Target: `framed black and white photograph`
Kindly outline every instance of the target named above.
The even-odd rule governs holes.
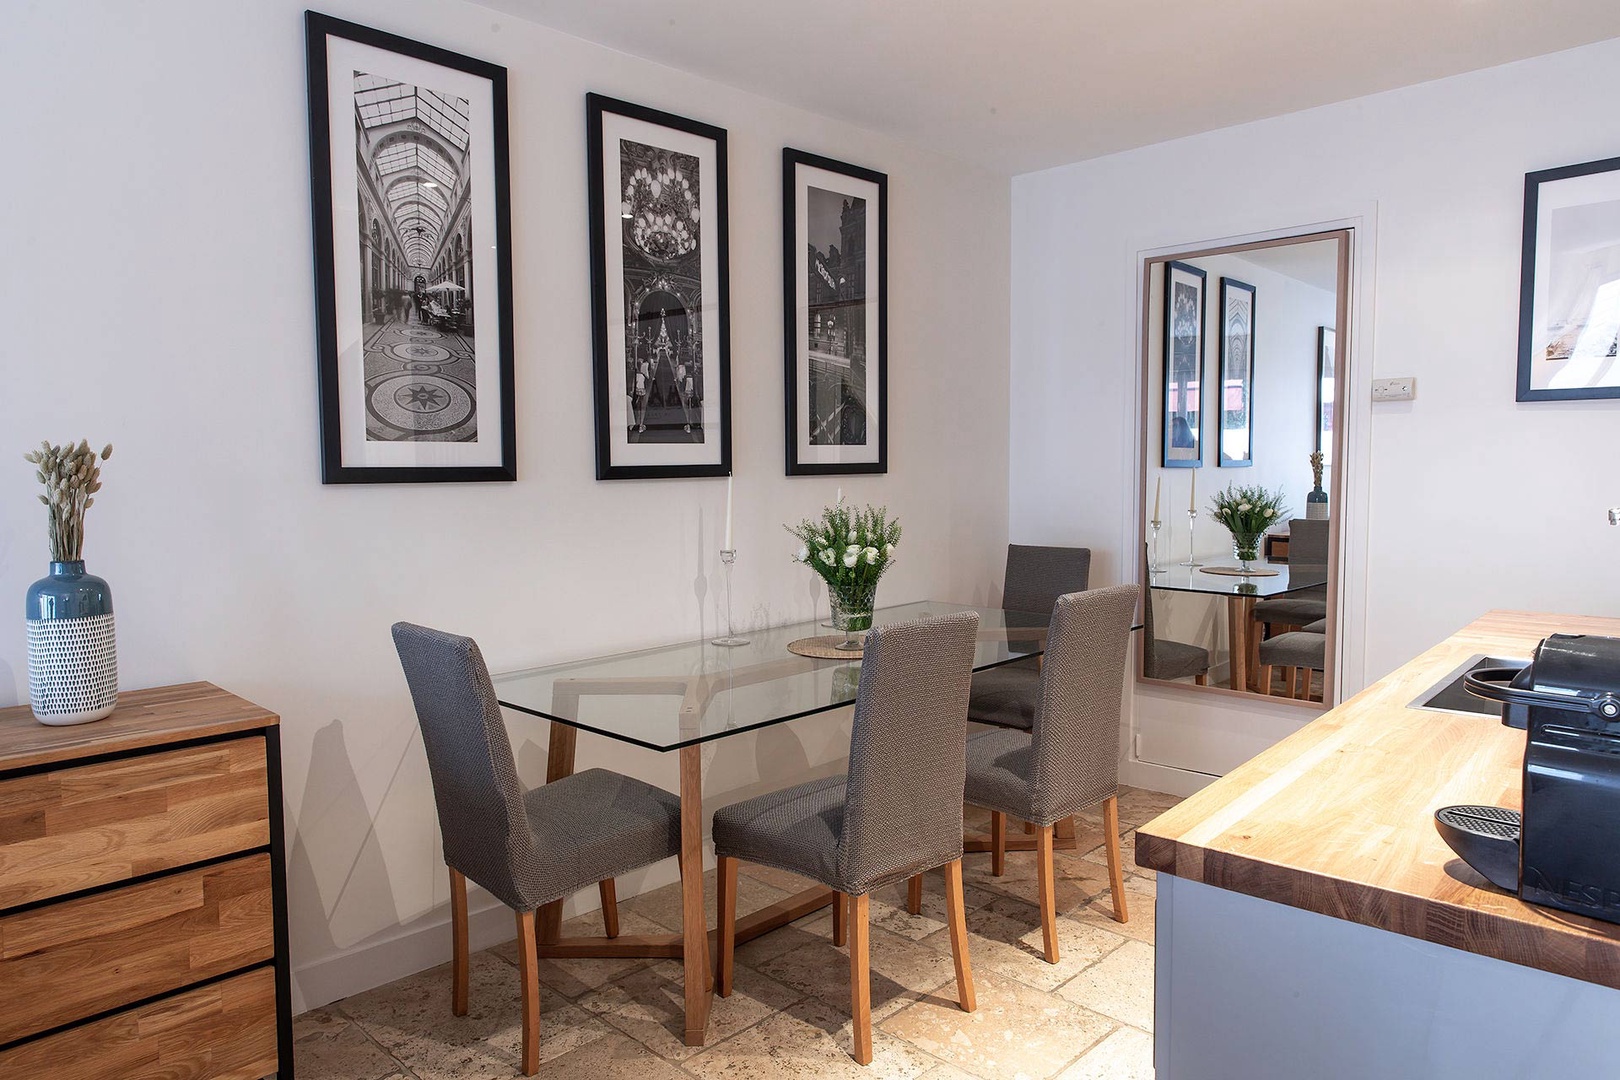
[[[1532,401],[1620,397],[1620,240],[1620,157],[1526,174],[1524,210],[1517,401]]]
[[[1218,460],[1218,467],[1247,467],[1253,465],[1253,392],[1254,374],[1255,286],[1223,276],[1220,282],[1220,310],[1221,314],[1219,352],[1221,406]]]
[[[887,174],[785,147],[783,154],[784,329],[786,469],[789,476],[887,472],[887,399],[886,336]]]
[[[590,93],[587,113],[598,479],[722,476],[731,470],[726,132],[721,128]]]
[[[1161,465],[1168,468],[1196,468],[1202,465],[1202,418],[1201,383],[1204,354],[1204,302],[1206,272],[1186,263],[1167,261],[1164,265],[1164,289],[1162,439]]]
[[[323,483],[516,480],[506,68],[313,12],[306,13]]]
[[[1323,455],[1324,468],[1331,466],[1333,454],[1336,371],[1336,333],[1334,327],[1320,326],[1318,332],[1317,384],[1315,425],[1316,429],[1316,442],[1315,449]]]

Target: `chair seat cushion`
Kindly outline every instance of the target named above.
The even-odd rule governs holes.
[[[1259,646],[1259,657],[1262,665],[1289,667],[1306,667],[1321,671],[1325,665],[1325,635],[1300,631],[1295,631],[1281,634],[1261,642]]]
[[[1176,679],[1194,676],[1206,672],[1210,666],[1209,651],[1203,648],[1178,641],[1154,638],[1152,660],[1147,677],[1157,679]]]
[[[975,673],[972,678],[968,717],[971,721],[1027,731],[1032,729],[1040,692],[1040,671],[1036,660],[1030,658]]]
[[[1325,617],[1307,624],[1302,627],[1303,632],[1326,634],[1328,622]]]
[[[540,865],[536,871],[537,880],[523,882],[524,901],[532,907],[558,899],[595,883],[678,854],[680,846],[680,800],[676,795],[638,780],[603,769],[589,769],[530,790],[525,797],[525,810],[535,836]]]
[[[1304,625],[1327,616],[1325,588],[1317,587],[1298,594],[1281,596],[1258,601],[1254,606],[1253,617],[1255,621],[1268,624]]]
[[[964,801],[968,804],[1002,812],[1026,820],[1031,818],[1034,759],[1032,734],[1014,730],[986,731],[967,740],[967,765]]]
[[[841,834],[847,782],[844,775],[819,779],[728,805],[713,813],[713,837],[716,853],[796,873],[842,891],[837,862],[839,838]]]

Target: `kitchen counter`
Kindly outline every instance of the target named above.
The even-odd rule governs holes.
[[[1551,1075],[1548,1059],[1526,1072],[1522,1042],[1556,1039],[1571,1063],[1615,1059],[1620,1022],[1620,926],[1534,906],[1489,885],[1445,846],[1431,820],[1436,807],[1462,802],[1519,807],[1525,734],[1490,716],[1414,709],[1410,704],[1478,655],[1527,658],[1539,640],[1554,632],[1620,635],[1620,619],[1493,611],[1138,830],[1136,863],[1160,873],[1157,1045],[1161,1076],[1462,1076]],[[1295,1044],[1290,1026],[1338,1045],[1337,1057]],[[1447,1000],[1483,994],[1479,1020],[1465,1020]],[[1584,1030],[1564,1032],[1578,1015]]]

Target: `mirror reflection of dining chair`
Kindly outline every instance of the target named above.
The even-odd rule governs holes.
[[[1278,634],[1260,643],[1258,647],[1258,693],[1272,697],[1274,669],[1282,668],[1284,696],[1304,700],[1313,700],[1312,677],[1315,671],[1325,671],[1327,619],[1323,618],[1308,624],[1300,630]],[[1326,690],[1324,677],[1323,695]]]
[[[1146,678],[1160,680],[1175,680],[1191,677],[1200,686],[1208,685],[1208,675],[1211,659],[1208,649],[1178,641],[1160,638],[1156,635],[1153,599],[1155,589],[1144,589],[1143,610],[1144,617],[1143,636],[1143,673]]]
[[[1281,633],[1295,631],[1327,616],[1327,586],[1323,584],[1285,595],[1258,601],[1253,608],[1253,624],[1248,635],[1249,646],[1248,671],[1257,673],[1261,665],[1260,642]],[[1318,573],[1325,577],[1327,569],[1330,521],[1326,520],[1292,519],[1289,526],[1288,562],[1290,574]],[[1259,683],[1260,692],[1267,692],[1264,683]]]
[[[1049,619],[1059,597],[1088,589],[1091,549],[1081,548],[1008,544],[1002,607],[1007,610],[1037,614]],[[974,673],[968,714],[970,721],[1030,731],[1038,701],[1041,663],[1037,658],[1028,658]]]

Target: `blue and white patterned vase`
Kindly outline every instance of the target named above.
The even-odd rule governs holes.
[[[49,576],[34,583],[27,591],[26,606],[30,705],[37,720],[47,725],[65,726],[103,719],[113,711],[117,697],[117,670],[113,607],[110,589],[105,579],[86,573],[84,560],[51,562]]]

